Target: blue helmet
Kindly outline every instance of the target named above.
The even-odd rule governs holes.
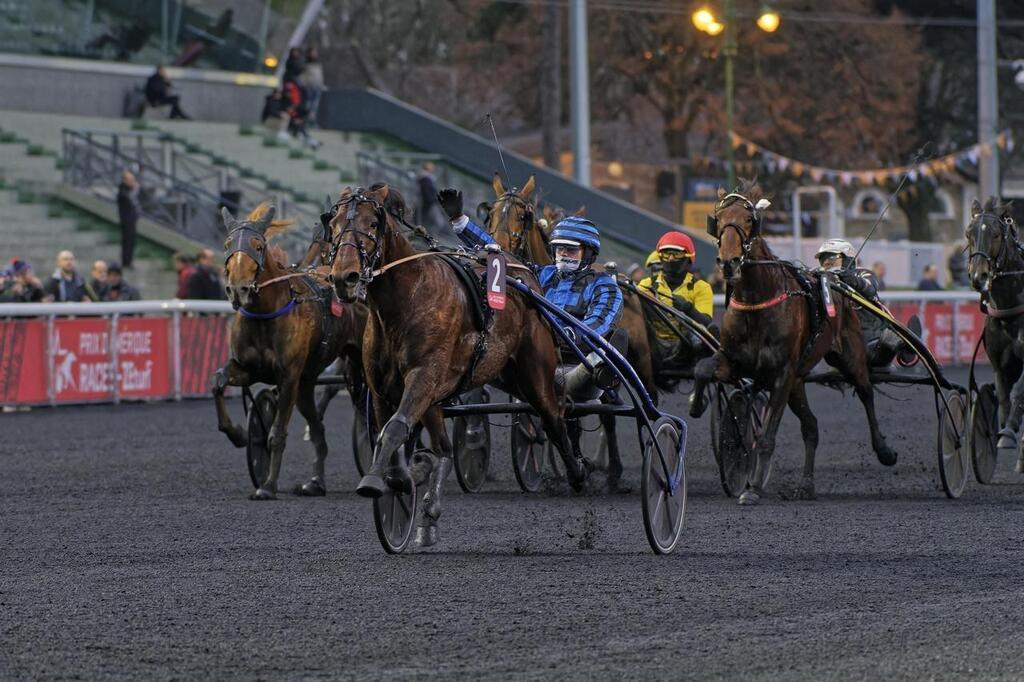
[[[553,247],[562,244],[582,245],[589,248],[595,256],[599,253],[601,245],[598,229],[593,223],[585,218],[574,216],[570,216],[557,223],[552,232],[549,242]]]

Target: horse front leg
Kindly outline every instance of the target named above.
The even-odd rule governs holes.
[[[444,426],[442,409],[437,406],[431,406],[424,415],[422,421],[430,436],[433,451],[440,457],[431,473],[428,489],[424,496],[421,515],[417,528],[416,543],[422,547],[432,546],[438,542],[437,523],[441,515],[442,505],[443,486],[453,466],[453,448]]]
[[[270,453],[270,466],[267,478],[256,491],[250,495],[250,499],[259,501],[276,499],[280,470],[287,439],[287,428],[296,402],[298,390],[298,377],[288,377],[278,385],[278,397],[277,412],[270,430],[268,441]]]
[[[815,458],[819,437],[818,422],[809,405],[806,392],[806,386],[803,380],[798,379],[794,384],[790,392],[788,403],[789,408],[799,419],[805,451],[805,458],[802,481],[799,490],[799,496],[803,499],[815,499],[814,470]]]
[[[698,362],[695,367],[694,374],[694,383],[689,400],[690,404],[689,415],[694,418],[702,416],[707,407],[708,403],[706,388],[711,381],[716,381],[720,383],[729,383],[732,379],[732,371],[729,361],[721,351],[717,351],[713,355]]]
[[[328,452],[321,411],[315,400],[315,383],[311,380],[299,384],[296,406],[306,421],[310,439],[314,448],[314,468],[313,475],[310,481],[298,487],[296,493],[305,496],[326,496],[325,462]]]
[[[398,407],[381,429],[377,438],[373,463],[358,485],[356,491],[361,497],[378,498],[385,492],[385,486],[406,494],[412,494],[414,482],[402,448],[412,434],[414,425],[418,423],[426,411],[433,403],[436,384],[434,378],[426,368],[415,368],[404,377],[404,391]],[[375,399],[374,403],[376,407],[379,400]]]
[[[616,425],[616,417],[612,415],[601,415],[600,420],[606,441],[608,457],[607,486],[609,493],[624,494],[630,492],[631,488],[622,482],[623,466],[617,440]]]
[[[740,505],[757,505],[763,494],[770,470],[772,456],[774,452],[776,435],[787,404],[795,377],[791,369],[783,368],[776,380],[770,393],[767,410],[767,417],[761,434],[755,446],[754,454],[756,458],[754,470],[750,477],[747,488],[741,495],[738,501]]]
[[[210,380],[210,389],[215,401],[215,406],[218,422],[218,430],[226,434],[232,444],[239,448],[246,446],[248,442],[247,429],[233,422],[227,409],[225,398],[225,390],[227,386],[249,386],[252,382],[247,372],[236,360],[231,359],[226,365],[213,373]]]
[[[1021,375],[1014,381],[1008,392],[1008,408],[1005,421],[999,432],[999,440],[996,447],[1009,449],[1018,446],[1018,433],[1024,408],[1024,370]],[[1018,460],[1017,470],[1019,474],[1021,463]]]

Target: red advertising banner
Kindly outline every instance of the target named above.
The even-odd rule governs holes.
[[[0,321],[0,401],[4,404],[19,404],[45,403],[48,398],[47,390],[46,321],[42,319],[8,319]]]
[[[186,396],[209,396],[209,379],[214,372],[225,364],[229,358],[228,343],[228,326],[230,318],[219,315],[183,316],[180,321],[181,385],[181,395]]]
[[[110,401],[113,397],[112,370],[110,360],[110,321],[106,318],[58,319],[54,321],[53,343],[54,393],[57,402]]]
[[[962,302],[955,303],[955,313],[957,340],[956,350],[958,363],[969,364],[976,344],[984,328],[985,316],[981,311],[978,302]],[[978,351],[977,363],[988,364],[988,359],[983,346]]]
[[[164,317],[120,318],[117,327],[116,363],[119,394],[121,398],[149,398],[173,396],[170,331],[171,319]]]

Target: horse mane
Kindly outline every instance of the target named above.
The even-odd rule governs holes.
[[[288,257],[283,248],[276,244],[269,244],[270,240],[289,232],[296,221],[289,219],[277,219],[272,221],[263,233],[268,242],[267,249],[267,254],[272,262],[282,269],[287,268]],[[274,204],[268,200],[262,202],[247,215],[246,222],[256,222],[264,218]]]
[[[378,182],[369,187],[369,191],[377,191],[387,186],[388,188],[388,195],[384,202],[384,206],[385,210],[404,222],[407,209],[407,204],[402,194],[395,188],[382,182]]]
[[[767,198],[762,188],[758,183],[756,177],[751,179],[739,178],[739,185],[735,193],[740,194],[747,198],[750,202],[756,204],[761,198]]]

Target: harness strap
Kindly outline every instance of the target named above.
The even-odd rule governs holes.
[[[248,319],[259,320],[271,320],[289,314],[298,303],[293,297],[289,302],[282,307],[270,313],[254,313],[245,309],[243,306],[237,310],[242,316]]]
[[[391,262],[375,270],[371,273],[374,278],[399,265],[426,257],[437,256],[467,257],[466,252],[452,251],[445,251],[441,252],[420,252]],[[532,269],[527,266],[516,263],[507,263],[507,268],[527,271],[532,273]]]
[[[1024,304],[1020,304],[1011,308],[1006,308],[1002,309],[996,308],[988,301],[986,308],[986,314],[995,318],[1004,318],[1016,316],[1024,314]]]
[[[767,309],[775,306],[794,296],[803,295],[803,292],[787,291],[775,297],[760,303],[753,304],[741,302],[734,298],[729,301],[729,307],[737,311],[746,312],[757,311]]]

